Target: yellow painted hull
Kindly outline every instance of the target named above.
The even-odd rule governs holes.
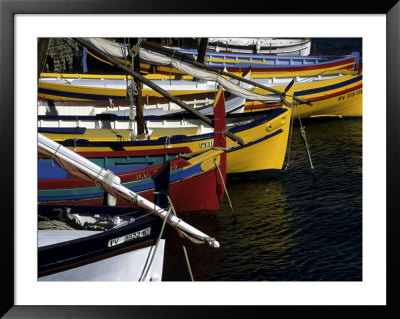
[[[279,170],[282,168],[286,152],[291,115],[291,109],[284,107],[284,112],[273,119],[234,134],[243,139],[245,146],[240,146],[234,141],[227,137],[227,148],[230,149],[227,153],[227,173],[231,174],[240,173],[248,173],[260,171]],[[200,139],[192,139],[183,143],[159,143],[156,145],[122,145],[118,147],[118,150],[132,151],[161,149],[171,147],[189,147],[193,153],[207,150],[211,148],[213,144],[213,136],[208,138]],[[116,149],[110,143],[97,146],[93,145],[89,146],[65,146],[80,152],[103,151],[111,151]],[[94,130],[87,129],[84,134],[72,136],[65,136],[63,140],[76,138],[95,141],[99,141],[98,136],[100,130],[92,129]],[[63,139],[60,135],[51,135],[44,133],[42,134],[57,140]],[[115,130],[107,130],[107,136],[113,135],[124,135],[122,134],[115,134]],[[95,137],[91,137],[92,132]]]
[[[74,86],[76,85],[58,84],[39,82],[39,89],[51,90],[57,92],[69,93],[72,95],[70,97],[57,94],[52,94],[40,92],[38,94],[39,98],[54,100],[75,101],[90,101],[95,100],[89,96],[104,96],[104,99],[107,100],[106,96],[111,96],[115,99],[126,99],[126,90],[124,89],[108,88],[94,87]],[[187,90],[183,91],[179,90],[167,90],[172,95],[177,96],[185,94],[185,95],[198,94],[200,91],[193,89],[195,90]],[[151,89],[144,88],[142,91],[142,96],[158,97],[162,97],[162,95],[155,91]],[[216,92],[216,90],[202,90],[201,93],[212,93]],[[87,96],[86,98],[80,98],[75,95],[80,94]]]
[[[291,110],[289,110],[286,116],[280,119],[280,129],[282,129],[282,133],[276,135],[262,142],[251,145],[243,148],[239,148],[231,152],[227,153],[227,174],[243,173],[244,172],[248,174],[264,171],[278,171],[282,169],[284,162],[287,147],[290,122]]]
[[[304,83],[296,83],[291,87],[291,92],[311,92],[297,96],[303,99],[312,101],[313,106],[299,105],[298,109],[301,117],[337,116],[356,117],[362,116],[362,76],[352,74],[348,74],[343,76],[327,80]],[[92,100],[91,97],[104,96],[110,96],[116,99],[126,99],[126,90],[113,88],[88,87],[40,82],[38,87],[45,90],[38,93],[39,97],[48,99],[59,100],[78,100],[87,101]],[[213,94],[214,90],[169,90],[168,92],[176,96],[196,94]],[[271,107],[271,105],[264,105],[260,102],[256,101],[247,101],[245,107],[245,112],[252,112],[266,109]],[[126,77],[119,75],[111,75],[107,76],[99,75],[72,75],[64,75],[69,78],[75,78],[96,79],[100,78],[111,79],[123,79]],[[144,88],[142,92],[143,96],[162,96],[153,90]],[[48,92],[55,91],[64,92],[64,94],[58,95],[43,93],[44,91]],[[274,86],[274,89],[283,92],[286,86]],[[266,91],[256,87],[254,91],[261,94],[266,94]],[[158,75],[148,75],[152,79],[160,79],[164,76]],[[60,74],[45,74],[45,77],[55,77],[60,76]],[[88,97],[86,98],[78,98],[77,96]]]
[[[302,118],[331,117],[362,117],[362,88],[357,88],[347,93],[333,97],[317,101],[312,102],[313,106],[304,105],[304,104],[298,106],[299,113]]]
[[[296,96],[302,99],[312,101],[312,106],[301,104],[297,106],[301,118],[326,117],[362,117],[362,76],[353,75],[347,75],[337,79],[324,81],[324,83],[295,84],[291,91],[296,91]],[[253,112],[268,109],[270,106],[260,103],[262,102],[246,101],[245,112]],[[279,87],[278,90],[284,89],[284,87]],[[304,94],[297,94],[299,93],[306,93]],[[297,110],[295,114],[297,117]]]

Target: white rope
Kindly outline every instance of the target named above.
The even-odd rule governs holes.
[[[115,176],[111,170],[107,170],[103,178],[103,182],[110,187],[112,187],[113,180]]]
[[[116,106],[113,104],[113,100],[110,98],[108,98],[109,102],[109,104],[110,108],[114,108]]]
[[[54,159],[61,145],[62,144],[60,144],[53,155],[51,157],[52,167],[54,167]]]

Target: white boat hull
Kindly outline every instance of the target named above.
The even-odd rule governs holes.
[[[38,281],[140,281],[161,281],[162,277],[164,256],[165,240],[161,239],[157,247],[155,255],[147,275],[144,279],[141,279],[149,263],[154,250],[156,246],[150,246],[125,253],[98,261],[85,265],[38,278]],[[46,231],[39,231],[39,248],[46,237],[59,238],[59,241],[64,241],[66,237],[63,233],[71,233],[71,231],[65,230],[50,230]],[[54,236],[54,232],[59,232],[59,235]]]

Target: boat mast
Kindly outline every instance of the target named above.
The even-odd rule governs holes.
[[[208,44],[208,38],[197,38],[197,42],[198,56],[197,61],[200,63],[205,63],[206,57],[207,48]]]
[[[141,140],[145,138],[144,123],[143,109],[142,90],[142,82],[135,78],[136,87],[137,89],[137,93],[134,97],[136,108],[137,131],[137,139]],[[140,72],[140,68],[139,51],[137,50],[135,55],[133,59],[133,69],[136,73],[141,74]],[[139,42],[139,38],[134,38],[133,41],[133,46],[130,50],[135,47],[138,48]]]

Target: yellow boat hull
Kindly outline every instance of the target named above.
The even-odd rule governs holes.
[[[281,124],[280,128],[283,132],[271,136],[266,140],[253,144],[249,143],[246,147],[239,147],[227,153],[227,173],[231,175],[242,175],[239,173],[252,174],[256,175],[260,172],[269,172],[278,171],[282,169],[286,153],[290,123],[290,118],[291,110],[289,110],[287,115],[281,118]]]
[[[286,152],[292,109],[284,107],[279,112],[278,116],[274,117],[267,121],[260,121],[260,123],[235,133],[239,137],[244,141],[243,147],[227,137],[227,173],[232,174],[255,173],[261,171],[270,171],[283,169],[282,168]],[[122,130],[100,129],[87,129],[83,134],[75,135],[54,134],[42,133],[55,141],[60,141],[69,139],[73,141],[69,145],[65,144],[66,147],[73,149],[79,152],[104,151],[139,151],[188,146],[192,152],[201,152],[212,148],[214,139],[212,134],[207,134],[205,138],[187,137],[187,140],[183,142],[171,142],[167,139],[163,142],[158,142],[154,139],[154,144],[144,143],[132,143],[132,145],[123,142],[128,140],[128,135],[122,134]],[[119,144],[107,143],[96,144],[95,142],[100,140],[99,135],[102,131],[109,142],[110,136],[114,136],[114,141],[120,142]],[[94,142],[90,145],[80,144],[77,142],[73,142],[74,138]]]
[[[300,117],[341,116],[357,117],[362,116],[362,76],[348,72],[339,77],[319,81],[305,82],[295,82],[290,90],[298,97],[312,102],[313,106],[303,105],[299,105]],[[42,98],[57,100],[74,100],[89,101],[101,97],[115,99],[126,99],[126,89],[98,87],[92,87],[64,84],[59,84],[44,82],[40,82],[38,96]],[[214,90],[199,90],[195,88],[192,90],[168,90],[169,93],[175,96],[205,95],[214,96]],[[272,106],[256,101],[247,101],[245,107],[245,112],[251,112],[268,109]],[[94,75],[82,75],[81,78],[94,79],[104,78],[111,79],[124,79],[124,77],[117,75],[110,76]],[[142,92],[143,97],[154,96],[161,97],[161,95],[150,89],[144,88]],[[282,92],[286,89],[286,85],[274,86],[275,90]],[[156,79],[160,79],[164,76],[158,75],[152,75],[148,78]],[[257,88],[254,91],[261,94],[266,94],[265,90]],[[65,75],[65,77],[72,78],[77,78],[79,75]],[[58,76],[57,74],[48,74],[45,76],[50,77]],[[55,92],[54,95],[48,92]]]
[[[295,91],[294,95],[302,99],[311,101],[312,105],[303,104],[299,104],[297,108],[301,118],[330,117],[362,117],[362,75],[347,75],[342,77],[318,83],[302,84],[294,84],[291,91]],[[279,105],[267,105],[260,102],[247,101],[245,107],[245,112],[252,112],[264,110]],[[285,87],[279,87],[278,90],[283,90]],[[297,110],[295,114],[297,117]]]

